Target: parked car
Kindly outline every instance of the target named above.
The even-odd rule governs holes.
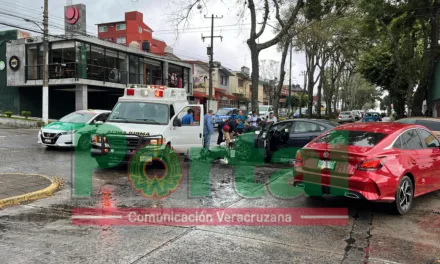
[[[214,123],[214,127],[218,127],[219,124],[228,119],[234,114],[232,113],[238,113],[239,109],[237,108],[220,108],[213,116]]]
[[[360,110],[352,110],[354,111],[351,111],[355,113],[355,117],[356,121],[360,120],[364,117],[363,116]]]
[[[338,125],[330,120],[314,119],[295,119],[293,120],[288,120],[276,123],[267,128],[267,134],[262,137],[264,149],[264,157],[266,162],[278,162],[283,163],[293,161],[297,150],[303,147],[313,139],[317,137],[324,132],[334,128]]]
[[[268,119],[269,113],[273,111],[273,106],[271,105],[260,105],[259,108],[259,117],[266,120]]]
[[[362,120],[362,122],[378,122],[382,121],[380,113],[376,112],[368,112],[368,114],[367,112]]]
[[[413,203],[413,198],[440,189],[440,143],[430,130],[420,125],[394,123],[376,123],[372,124],[360,123],[339,126],[315,139],[297,153],[293,181],[294,185],[304,187],[307,195],[312,197],[327,194],[377,202],[386,202],[393,203],[393,206],[399,214],[404,214],[409,211]]]
[[[436,118],[420,117],[412,117],[408,118],[405,118],[397,120],[396,122],[400,123],[411,124],[416,124],[424,126],[431,130],[439,139],[440,137],[440,119]]]
[[[38,134],[38,143],[39,143],[48,147],[77,147],[84,150],[90,147],[91,143],[91,136],[96,130],[94,126],[85,128],[88,124],[93,124],[99,121],[105,122],[112,111],[106,110],[80,110],[82,111],[77,111],[65,116],[59,120],[42,127]],[[76,140],[74,136],[79,136]]]
[[[309,114],[308,109],[309,108],[301,108],[301,115],[307,115]],[[301,117],[300,116],[299,109],[297,109],[293,116],[295,118]]]
[[[343,123],[352,123],[356,121],[356,114],[352,111],[342,111],[338,117],[338,123],[342,124]]]

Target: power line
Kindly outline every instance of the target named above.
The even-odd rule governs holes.
[[[224,25],[214,26],[214,28],[232,27],[234,27],[244,25],[252,25],[249,23],[245,23],[247,24],[236,24]],[[207,26],[205,27],[199,27],[187,28],[179,29],[183,31],[190,29],[188,30],[195,29],[208,29],[212,27]],[[161,30],[153,31],[154,33],[161,32],[176,31],[176,29],[167,29],[165,30]]]

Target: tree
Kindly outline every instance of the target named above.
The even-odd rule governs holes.
[[[435,66],[435,62],[438,57],[439,23],[438,19],[440,7],[440,0],[407,0],[403,1],[375,0],[360,0],[358,6],[364,13],[364,34],[369,35],[375,45],[371,50],[367,50],[363,58],[374,64],[364,68],[363,73],[377,80],[378,72],[382,69],[373,66],[382,65],[387,66],[387,74],[379,73],[385,75],[387,86],[380,86],[390,92],[390,96],[399,100],[399,115],[403,114],[405,102],[415,115],[421,115],[422,102],[427,98],[427,91],[431,84]],[[365,68],[374,68],[374,74],[368,73]],[[388,66],[382,60],[386,57],[390,60]]]
[[[237,0],[236,2],[239,10],[238,15],[241,20],[248,15],[250,16],[251,26],[249,37],[247,43],[251,53],[252,69],[251,77],[252,83],[251,87],[252,95],[251,102],[252,108],[258,112],[258,96],[259,74],[259,55],[261,51],[278,44],[289,31],[296,22],[298,13],[304,4],[304,0],[296,0],[296,3],[292,1],[276,0],[267,0],[256,2],[253,0]],[[171,19],[177,31],[182,23],[187,26],[195,7],[204,9],[199,0],[170,0],[176,7],[175,11],[171,13]],[[259,39],[263,34],[270,19],[270,14],[274,14],[279,27],[278,32],[274,37],[259,44]],[[288,8],[287,14],[290,14],[283,20],[280,15],[283,7]],[[258,15],[260,10],[262,10],[262,21],[259,29],[257,26]],[[245,12],[246,10],[242,7],[247,7],[249,14]],[[209,0],[205,0],[204,3],[210,2]]]
[[[279,82],[278,75],[279,77],[280,67],[280,62],[275,60],[261,60],[260,63],[261,67],[260,68],[260,79],[264,81],[264,86],[263,84],[265,94],[268,96],[270,105],[273,105],[275,100],[275,95],[277,91],[277,87]]]

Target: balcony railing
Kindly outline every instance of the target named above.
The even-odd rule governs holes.
[[[168,85],[171,87],[167,78],[163,78],[159,76],[153,76],[148,79],[142,74],[135,72],[122,71],[115,68],[104,67],[95,65],[78,63],[72,62],[74,63],[57,63],[48,65],[49,75],[49,79],[85,79],[99,81],[104,83],[116,83],[128,85],[128,84],[147,85]],[[43,65],[27,65],[25,68],[25,76],[26,82],[32,80],[43,80]],[[182,82],[183,89],[187,85],[186,92],[190,92],[191,83]]]

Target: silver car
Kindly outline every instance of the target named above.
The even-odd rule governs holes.
[[[338,123],[352,123],[356,121],[356,114],[352,111],[343,111],[345,112],[341,112],[338,118]]]

